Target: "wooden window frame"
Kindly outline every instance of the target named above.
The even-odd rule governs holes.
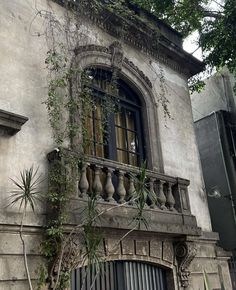
[[[117,143],[116,128],[120,128],[115,124],[115,114],[113,111],[108,118],[107,122],[109,129],[108,127],[109,140],[108,144],[102,143],[104,147],[104,156],[96,156],[96,145],[100,142],[96,142],[95,121],[94,111],[92,112],[93,128],[93,142],[92,140],[93,151],[96,157],[100,157],[120,162],[125,163],[118,160],[118,150],[127,153],[127,164],[135,166],[140,166],[145,159],[145,141],[143,137],[144,135],[143,125],[142,106],[139,96],[134,91],[126,82],[119,78],[117,81],[119,86],[122,91],[122,95],[119,93],[109,93],[104,90],[100,87],[92,85],[87,85],[88,88],[91,89],[93,97],[98,100],[103,100],[105,95],[106,95],[112,98],[117,99],[117,103],[119,103],[120,110],[131,111],[134,115],[134,121],[135,127],[134,134],[137,136],[136,147],[139,147],[135,153],[128,149],[128,132],[131,132],[132,130],[128,128],[127,123],[125,124],[125,128],[120,127],[123,130],[125,130],[125,135],[126,149],[117,147]],[[131,164],[130,154],[134,154],[137,159],[137,164]],[[105,73],[112,74],[109,70],[100,69],[100,68],[93,69],[97,72],[99,70]],[[125,98],[123,97],[125,94]]]

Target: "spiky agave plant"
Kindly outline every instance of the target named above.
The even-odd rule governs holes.
[[[25,242],[23,236],[23,229],[24,219],[28,205],[29,205],[33,212],[35,211],[35,203],[41,199],[41,193],[38,189],[39,185],[43,180],[40,174],[38,174],[38,167],[36,171],[32,165],[29,169],[25,169],[20,173],[20,177],[16,179],[11,179],[16,188],[12,190],[10,198],[11,201],[8,206],[12,206],[19,203],[19,210],[23,209],[19,233],[23,248],[24,262],[26,272],[27,276],[27,279],[29,283],[30,290],[33,290],[28,265],[26,247]]]

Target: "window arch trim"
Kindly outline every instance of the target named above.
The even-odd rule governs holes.
[[[139,97],[142,105],[142,112],[144,124],[143,123],[144,132],[148,132],[146,147],[147,156],[149,168],[157,170],[164,174],[162,154],[159,132],[159,123],[157,113],[157,109],[158,103],[152,91],[152,85],[149,79],[132,62],[125,58],[128,61],[123,61],[120,67],[115,67],[118,73],[118,77],[120,78],[132,88]],[[75,49],[75,56],[72,60],[72,67],[77,71],[82,71],[88,67],[95,67],[110,70],[114,69],[112,52],[109,47],[105,47],[96,45],[90,45],[86,46],[80,46]],[[72,80],[72,92],[81,88],[81,82],[78,73]],[[72,144],[72,148],[77,146],[76,144]],[[78,143],[78,138],[74,138]]]

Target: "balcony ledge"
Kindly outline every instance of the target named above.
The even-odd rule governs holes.
[[[82,213],[87,205],[88,197],[92,191],[96,196],[97,200],[97,209],[101,214],[95,226],[105,228],[125,230],[135,230],[134,219],[137,215],[136,200],[135,202],[137,184],[140,172],[139,168],[105,159],[90,156],[86,156],[85,160],[78,165],[73,176],[73,195],[68,206],[69,224],[74,225],[80,224],[83,219]],[[143,216],[149,226],[146,228],[143,223],[139,229],[144,232],[148,232],[170,234],[174,236],[184,235],[201,236],[201,230],[197,225],[196,218],[191,214],[188,193],[189,180],[177,177],[170,176],[150,170],[146,170],[146,174],[145,185],[151,194],[156,197],[155,199],[147,198],[145,202],[145,207],[143,212]],[[67,164],[67,151],[64,151],[65,154],[60,154],[60,150],[49,153],[48,159],[52,168],[55,161]],[[72,151],[72,155],[77,153]]]
[[[148,229],[142,222],[140,229],[135,228],[134,218],[137,213],[137,210],[135,206],[125,205],[119,205],[110,203],[102,202],[98,202],[97,208],[98,212],[105,211],[96,222],[95,226],[101,228],[105,228],[125,230],[139,230],[145,232],[168,234],[174,236],[184,235],[199,236],[201,235],[201,228],[198,227],[195,216],[189,214],[185,214],[156,209],[149,209],[151,208],[144,209],[143,216],[146,220],[148,224]],[[87,204],[85,200],[80,198],[71,199],[69,209],[70,207],[69,218],[71,224],[80,224],[82,219],[82,215],[81,213],[83,209]]]

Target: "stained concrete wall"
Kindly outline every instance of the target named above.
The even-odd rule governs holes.
[[[47,176],[47,165],[46,155],[55,147],[46,109],[43,103],[47,97],[47,73],[45,60],[50,43],[50,37],[45,37],[45,30],[47,23],[44,17],[40,17],[37,11],[49,11],[58,17],[59,21],[63,21],[64,11],[62,7],[50,1],[42,0],[33,1],[3,0],[0,4],[0,36],[1,40],[0,49],[0,80],[0,109],[27,116],[29,120],[22,128],[20,132],[13,136],[0,136],[0,201],[1,209],[0,213],[1,235],[7,231],[12,236],[0,244],[7,246],[2,248],[2,254],[9,255],[13,253],[14,246],[17,252],[9,259],[3,261],[4,268],[8,267],[10,272],[6,275],[2,271],[1,284],[9,280],[24,279],[21,274],[17,275],[11,265],[12,261],[21,254],[21,245],[16,241],[15,245],[11,245],[17,231],[15,225],[20,223],[21,215],[16,208],[5,208],[13,185],[10,179],[19,176],[20,171],[34,164],[44,176]],[[198,224],[203,230],[210,231],[211,227],[199,160],[194,132],[189,93],[187,87],[187,77],[163,64],[159,65],[158,61],[125,44],[122,44],[126,57],[139,67],[151,81],[153,85],[153,93],[156,98],[159,128],[155,128],[156,132],[144,138],[150,138],[151,142],[160,142],[164,173],[169,175],[182,177],[190,180],[189,194],[192,213],[196,216]],[[82,28],[83,36],[79,44],[97,44],[105,46],[109,46],[115,39],[95,26],[83,23]],[[38,206],[34,215],[29,209],[25,220],[25,224],[38,227],[44,223],[45,215],[44,204]],[[158,101],[161,93],[160,70],[163,70],[164,77],[165,95],[169,102],[168,107],[172,118],[165,118],[162,107]],[[153,169],[159,168],[158,158],[153,161]],[[46,192],[47,188],[47,180],[42,185],[42,190]],[[157,140],[152,140],[152,136],[159,136]],[[0,289],[8,289],[4,287],[0,285]],[[13,287],[9,289],[21,289]]]
[[[223,110],[233,112],[235,115],[236,109],[235,105],[236,103],[236,97],[233,91],[233,89],[235,82],[233,75],[232,76],[226,67],[219,72],[209,78],[205,80],[205,86],[203,90],[199,93],[196,92],[191,95],[192,108],[194,121],[196,121],[210,114],[215,111]]]

